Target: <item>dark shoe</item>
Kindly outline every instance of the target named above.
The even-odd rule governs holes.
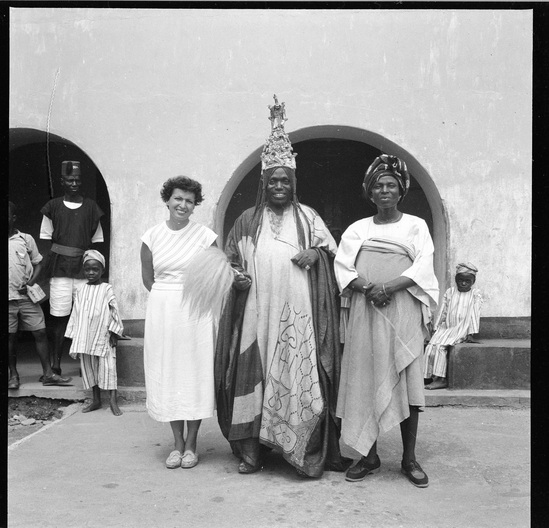
[[[8,389],[19,389],[20,383],[20,381],[19,376],[13,376],[9,379],[8,384]]]
[[[58,368],[52,367],[52,372],[60,376],[61,376],[62,372],[60,367]]]
[[[238,472],[242,474],[249,474],[257,472],[260,468],[260,466],[253,466],[243,460],[242,459],[238,467]]]
[[[40,376],[38,381],[42,383],[44,380],[45,376],[43,375]]]
[[[72,379],[72,377],[62,377],[55,373],[50,376],[51,377],[43,376],[43,379],[42,384],[45,386],[59,385],[63,385],[69,383]]]
[[[367,463],[365,457],[362,457],[356,465],[350,468],[347,472],[345,477],[346,481],[355,482],[362,481],[367,475],[377,473],[380,471],[380,467],[381,463],[379,458],[380,457],[376,456],[377,460],[373,465]]]
[[[401,472],[408,478],[411,483],[417,487],[424,488],[428,487],[429,482],[428,477],[421,467],[418,462],[414,460],[407,464],[401,463]]]

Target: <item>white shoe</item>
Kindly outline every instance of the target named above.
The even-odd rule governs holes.
[[[172,469],[177,468],[181,466],[182,458],[180,451],[176,450],[175,450],[171,452],[166,460],[166,466],[168,469]]]
[[[198,463],[199,459],[198,454],[192,452],[192,451],[188,450],[186,451],[185,451],[181,459],[181,460],[180,464],[182,468],[191,468],[195,467]]]

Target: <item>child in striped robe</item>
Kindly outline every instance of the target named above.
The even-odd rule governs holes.
[[[471,335],[479,332],[480,311],[484,299],[479,289],[473,288],[478,270],[473,264],[467,263],[457,265],[455,278],[456,286],[449,288],[445,293],[440,311],[434,326],[434,333],[425,351],[424,358],[424,379],[432,378],[432,382],[428,384],[425,388],[430,390],[448,387],[447,376],[447,363],[448,347],[464,342],[476,342]]]
[[[93,401],[81,411],[88,412],[101,408],[101,389],[110,391],[110,409],[116,417],[122,414],[117,402],[116,348],[118,337],[123,337],[123,327],[113,289],[110,284],[102,282],[101,278],[105,267],[105,260],[102,254],[95,250],[87,250],[83,256],[83,268],[87,283],[83,285],[77,293],[66,331],[65,337],[72,339],[70,355],[73,359],[80,357],[83,384],[85,389],[93,388]]]

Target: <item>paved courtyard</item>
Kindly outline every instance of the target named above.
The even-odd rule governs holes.
[[[262,471],[252,475],[237,474],[237,461],[220,432],[215,418],[203,421],[199,440],[200,464],[192,470],[166,470],[163,462],[171,449],[169,425],[155,422],[147,414],[142,404],[124,405],[122,417],[114,417],[106,407],[88,414],[80,413],[80,404],[74,404],[73,413],[8,447],[8,523],[9,527],[243,527],[396,527],[509,528],[530,526],[530,409],[431,407],[421,416],[418,459],[430,477],[430,486],[426,489],[414,488],[400,473],[400,434],[398,427],[383,435],[379,442],[382,471],[358,483],[347,483],[341,473],[328,472],[319,480],[302,480],[279,455],[271,452]],[[358,458],[356,454],[344,448],[346,455]]]

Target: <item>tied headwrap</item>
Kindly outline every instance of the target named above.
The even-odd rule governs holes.
[[[95,250],[87,250],[83,255],[83,263],[84,263],[89,260],[96,260],[100,262],[102,265],[104,269],[105,267],[105,259],[104,257],[99,251]]]
[[[404,161],[395,156],[384,154],[380,154],[372,163],[367,170],[364,179],[364,184],[366,193],[369,197],[373,185],[383,176],[393,176],[397,181],[400,188],[400,194],[399,203],[409,191],[410,180],[406,165]]]
[[[470,274],[476,276],[478,270],[474,265],[469,262],[465,263],[461,263],[456,266],[456,275],[459,274]]]

